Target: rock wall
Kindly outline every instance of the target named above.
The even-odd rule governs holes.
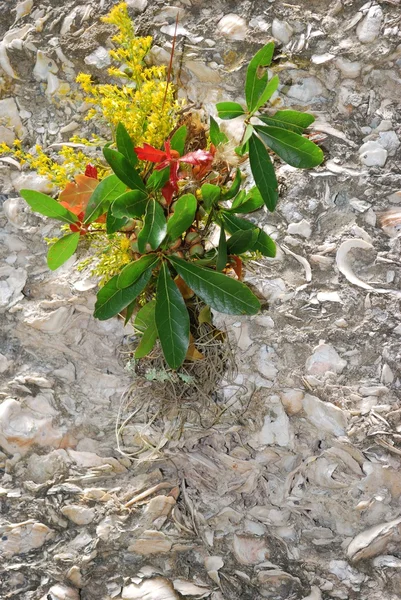
[[[134,394],[134,404],[127,392],[133,380],[120,355],[133,332],[117,321],[99,322],[92,318],[96,282],[87,272],[82,279],[73,269],[75,257],[55,273],[47,271],[44,239],[57,232],[52,223],[31,213],[17,192],[25,186],[47,191],[45,181],[7,161],[0,160],[1,200],[0,225],[1,389],[0,422],[1,501],[0,578],[1,598],[76,600],[122,599],[173,600],[183,597],[237,600],[331,599],[392,600],[401,597],[400,506],[400,358],[401,354],[399,229],[401,224],[399,151],[401,79],[400,1],[318,0],[281,1],[179,0],[173,2],[127,0],[140,32],[155,34],[154,62],[167,62],[177,13],[179,21],[175,72],[190,102],[201,108],[226,98],[241,101],[246,62],[262,44],[274,37],[279,45],[274,67],[282,80],[276,105],[305,109],[318,116],[312,134],[326,152],[326,163],[312,172],[297,172],[286,166],[279,167],[281,198],[277,213],[257,215],[280,248],[274,260],[263,259],[249,266],[246,278],[265,295],[269,308],[252,318],[216,319],[229,325],[239,372],[212,405],[222,409],[218,421],[198,419],[205,406],[178,406],[154,415]],[[37,142],[47,147],[99,128],[83,123],[84,107],[73,97],[75,75],[83,68],[102,78],[107,66],[110,28],[97,20],[113,3],[102,0],[90,3],[28,0],[0,3],[0,67],[8,76],[1,79],[0,141],[11,142],[16,134],[29,146]],[[119,409],[124,439],[125,453],[116,444],[115,425]],[[241,124],[229,123],[230,135],[237,136]]]

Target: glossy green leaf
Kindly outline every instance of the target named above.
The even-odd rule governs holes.
[[[247,194],[245,190],[241,190],[234,199],[230,210],[234,212],[233,209],[234,209],[240,206],[244,203]]]
[[[268,115],[258,115],[258,118],[267,125],[273,126],[289,130],[295,133],[302,134],[305,129],[315,121],[315,117],[310,114],[292,110],[281,110],[270,116]]]
[[[168,182],[170,174],[170,167],[167,167],[161,170],[154,170],[150,176],[147,182],[146,186],[148,190],[152,190],[156,191],[162,188]]]
[[[102,215],[106,213],[111,203],[119,196],[124,193],[126,189],[126,185],[118,179],[117,175],[110,175],[100,182],[93,192],[90,198],[85,212],[84,223],[90,223],[94,221]]]
[[[118,276],[117,283],[117,287],[121,289],[128,287],[133,283],[141,276],[143,272],[150,268],[154,268],[159,261],[159,257],[154,254],[149,254],[143,256],[137,260],[130,263],[124,267]]]
[[[239,103],[233,102],[222,102],[215,105],[217,109],[219,118],[226,120],[235,118],[245,114],[243,107]]]
[[[209,134],[211,142],[216,146],[220,145],[218,144],[223,144],[228,142],[228,137],[221,131],[219,126],[215,119],[211,116],[210,119],[210,125]]]
[[[296,168],[311,168],[317,166],[323,161],[324,157],[322,150],[315,144],[309,140],[293,132],[288,131],[278,127],[262,126],[255,126],[255,129],[265,143],[287,163]]]
[[[164,239],[167,231],[167,224],[163,209],[159,203],[155,199],[150,199],[147,204],[146,209],[143,228],[138,235],[138,248],[140,253],[146,253],[146,245],[149,244],[152,250],[156,250]]]
[[[167,232],[170,240],[174,240],[181,236],[192,224],[195,218],[197,207],[197,200],[193,194],[188,193],[180,197],[176,202],[174,208],[174,212],[167,222]]]
[[[157,331],[165,358],[168,364],[172,369],[176,369],[184,362],[189,344],[190,325],[188,311],[181,293],[171,277],[167,264],[163,263],[159,273],[157,284],[156,303],[155,318]]]
[[[206,183],[201,186],[201,191],[203,203],[206,210],[210,210],[214,205],[215,207],[220,199],[221,193],[221,188],[213,184]]]
[[[237,169],[235,177],[229,189],[225,192],[224,191],[223,198],[224,200],[228,200],[234,198],[237,194],[239,190],[242,180],[241,172],[240,169]]]
[[[270,65],[274,51],[274,43],[270,42],[258,51],[248,65],[245,87],[245,94],[248,110],[252,113],[255,109],[259,100],[267,85],[268,75],[264,68]]]
[[[150,269],[142,274],[131,286],[121,289],[117,286],[118,274],[111,279],[98,291],[94,314],[95,318],[102,320],[106,320],[116,315],[133,302],[137,297],[145,288],[151,277],[152,271]]]
[[[112,212],[112,208],[110,207],[107,213],[106,220],[106,230],[107,234],[111,234],[116,232],[126,225],[129,219],[126,217],[119,218],[114,216]]]
[[[253,126],[249,124],[246,127],[241,144],[235,148],[235,151],[237,155],[242,156],[248,152],[248,142],[253,132]]]
[[[233,202],[231,208],[228,212],[234,213],[238,213],[243,214],[250,213],[261,208],[264,204],[263,199],[257,187],[253,187],[248,193],[244,192],[245,193],[240,192]]]
[[[136,299],[135,299],[126,307],[125,312],[124,326],[126,326],[131,319],[133,312],[136,306]]]
[[[47,262],[48,266],[51,270],[55,270],[63,264],[73,255],[77,248],[80,236],[80,232],[76,232],[67,235],[61,238],[50,247],[47,256]]]
[[[146,191],[145,185],[142,180],[138,172],[124,155],[119,152],[106,147],[102,149],[104,156],[110,166],[119,179],[128,187],[133,190],[139,190]]]
[[[241,254],[249,250],[253,249],[258,237],[259,233],[257,229],[248,229],[246,230],[240,230],[233,234],[229,239],[227,243],[227,249],[229,254],[234,254],[236,255]]]
[[[111,212],[116,218],[129,217],[139,218],[144,216],[148,200],[148,196],[141,191],[137,190],[133,190],[123,194],[117,198],[116,198],[111,207]]]
[[[134,146],[131,137],[122,122],[117,125],[116,132],[116,142],[118,151],[128,160],[130,164],[134,167],[138,164],[138,159],[136,154],[134,150]]]
[[[139,344],[135,351],[134,355],[137,360],[148,355],[155,345],[157,338],[157,331],[155,317],[156,300],[152,300],[144,305],[138,312],[135,319],[135,327],[141,334],[141,339]]]
[[[218,250],[216,265],[216,270],[220,272],[226,267],[228,255],[227,250],[227,243],[226,238],[225,231],[223,226],[221,226],[220,231]]]
[[[206,268],[200,267],[178,258],[168,257],[177,272],[192,290],[207,304],[212,308],[220,312],[228,314],[256,314],[260,308],[259,301],[246,285],[225,275]]]
[[[276,253],[276,247],[274,241],[262,230],[249,221],[235,216],[226,211],[225,210],[222,216],[224,221],[225,227],[228,232],[233,235],[238,231],[252,229],[257,231],[258,235],[255,243],[251,250],[260,252],[263,255],[269,257],[274,257]]]
[[[186,126],[182,124],[182,126],[178,128],[170,139],[171,149],[176,150],[179,154],[181,156],[184,154],[185,144],[188,131]]]
[[[74,214],[65,208],[54,199],[40,192],[34,191],[35,190],[21,189],[20,194],[31,208],[35,212],[39,213],[45,216],[54,218],[66,223],[72,224],[78,221],[78,217]]]
[[[256,135],[252,135],[249,141],[249,158],[251,170],[257,187],[269,211],[273,212],[278,202],[278,185],[273,165],[268,152],[264,144]]]
[[[259,110],[263,105],[267,103],[278,88],[279,82],[279,78],[276,74],[267,84],[258,101],[255,107],[255,111]]]

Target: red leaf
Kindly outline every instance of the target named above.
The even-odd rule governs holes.
[[[90,164],[88,164],[85,170],[85,176],[98,180],[98,172],[96,167]]]
[[[148,144],[144,143],[143,148],[139,147],[135,147],[134,149],[137,155],[140,160],[158,163],[163,161],[168,158],[166,152],[157,149]]]
[[[85,212],[89,200],[94,190],[100,182],[96,179],[82,174],[75,176],[75,182],[69,182],[59,196],[59,200],[60,204],[72,212],[73,214],[78,215],[82,212]]]

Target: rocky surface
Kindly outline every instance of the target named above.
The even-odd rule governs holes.
[[[47,182],[0,160],[1,200],[0,224],[1,392],[0,416],[1,598],[69,600],[209,598],[213,600],[316,600],[327,599],[394,600],[401,596],[400,509],[401,404],[400,399],[400,248],[401,204],[399,157],[401,74],[400,1],[319,0],[277,1],[181,0],[174,2],[127,0],[140,32],[154,33],[153,61],[167,62],[177,13],[179,17],[176,63],[180,81],[192,103],[212,109],[215,102],[228,97],[241,102],[245,67],[251,54],[274,35],[279,47],[274,67],[282,79],[277,104],[311,111],[318,117],[313,134],[326,152],[326,162],[311,173],[280,166],[281,198],[276,215],[258,214],[279,246],[277,257],[248,266],[247,280],[264,295],[270,307],[253,318],[215,318],[229,326],[238,370],[211,406],[175,406],[157,415],[143,402],[150,388],[127,394],[133,379],[120,356],[131,333],[119,321],[99,322],[91,317],[96,281],[73,271],[74,257],[54,274],[47,271],[43,238],[56,232],[53,224],[30,213],[17,190],[30,186],[46,191]],[[1,139],[10,142],[17,134],[28,146],[38,142],[46,146],[68,140],[72,133],[87,133],[82,104],[70,92],[75,90],[74,77],[84,64],[97,77],[104,77],[111,30],[96,19],[112,5],[110,1],[82,3],[54,0],[0,1]],[[232,136],[238,135],[239,125],[235,120],[227,126]]]

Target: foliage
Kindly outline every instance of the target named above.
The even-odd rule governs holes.
[[[151,45],[151,38],[135,38],[125,4],[113,8],[106,21],[118,27],[117,47],[112,53],[113,58],[124,65],[124,70],[112,68],[111,74],[125,81],[117,93],[114,85],[93,84],[88,76],[82,74],[79,79],[90,100],[110,124],[115,133],[113,141],[103,147],[104,162],[99,159],[99,168],[89,165],[65,185],[57,200],[31,190],[22,190],[21,195],[35,212],[60,220],[70,231],[49,248],[48,267],[55,270],[73,255],[81,238],[85,238],[108,263],[108,271],[101,273],[104,284],[98,292],[94,315],[102,321],[124,312],[126,323],[133,316],[135,329],[142,338],[136,352],[137,360],[151,353],[158,338],[168,366],[176,370],[186,360],[202,360],[203,356],[196,348],[192,335],[201,319],[210,319],[210,308],[228,314],[254,315],[260,308],[260,301],[242,281],[243,259],[255,253],[268,257],[275,257],[275,244],[262,228],[243,217],[265,206],[273,212],[278,202],[278,190],[272,151],[287,163],[297,168],[311,168],[323,162],[323,152],[302,133],[314,120],[313,116],[291,110],[260,113],[280,85],[276,76],[270,77],[267,69],[272,59],[275,44],[267,44],[257,53],[248,66],[245,85],[246,106],[233,102],[217,103],[217,115],[223,120],[241,117],[244,122],[244,137],[234,156],[231,144],[216,120],[211,117],[208,145],[202,143],[202,136],[194,138],[189,123],[176,125],[177,111],[173,86],[167,84],[165,71],[144,65],[144,58]],[[240,168],[228,166],[238,164],[238,156],[248,158],[256,186],[250,187]],[[221,230],[217,247],[211,247],[210,232],[217,227]],[[193,307],[199,305],[199,299],[208,307],[199,314]]]

